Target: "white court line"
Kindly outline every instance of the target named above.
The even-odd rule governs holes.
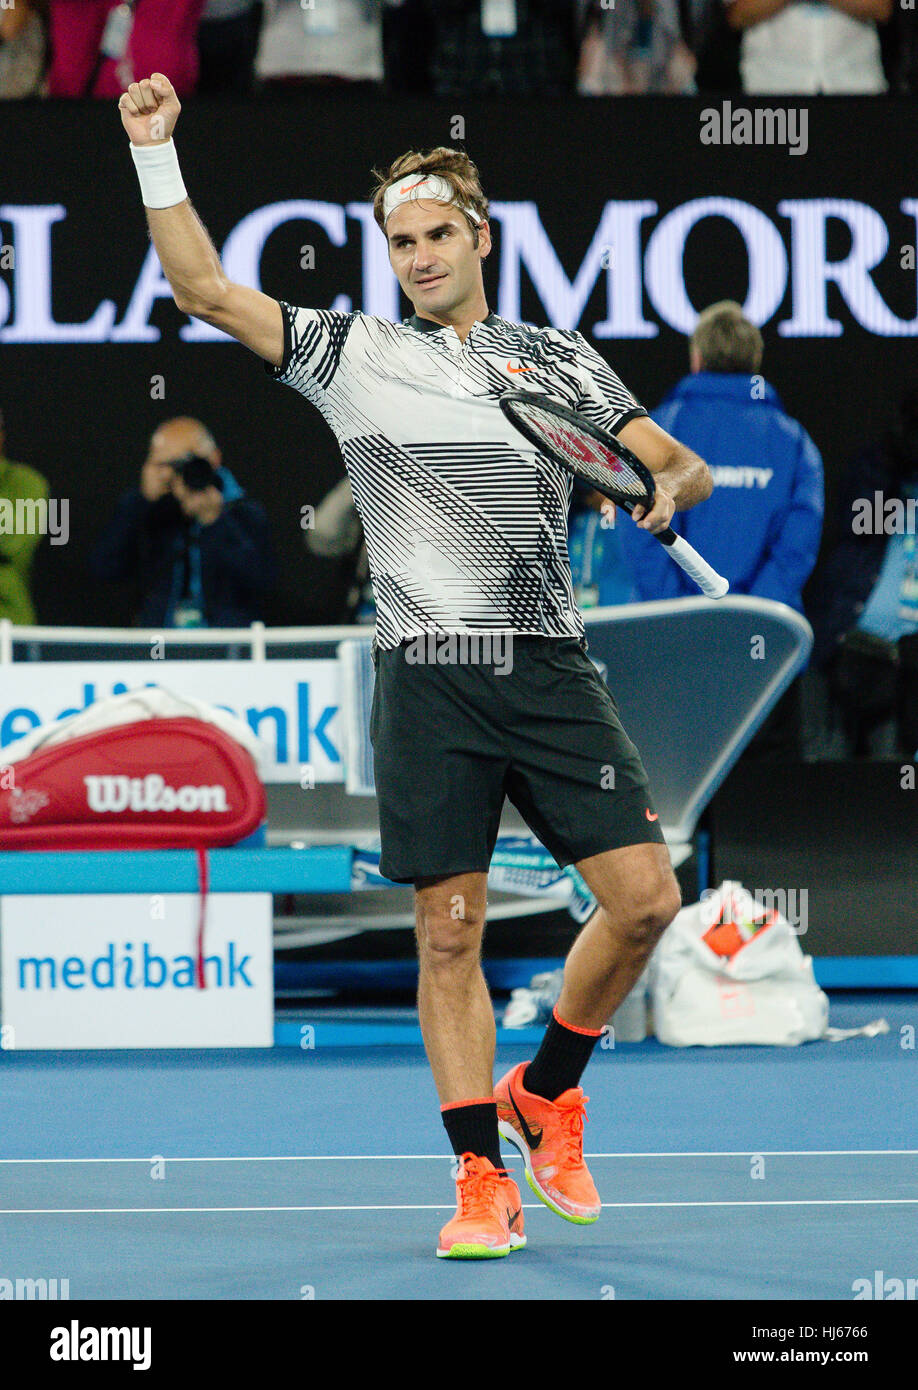
[[[214,1207],[96,1208],[46,1209],[0,1209],[0,1215],[87,1214],[217,1214],[221,1213],[244,1214],[256,1213],[406,1211],[448,1210],[452,1204],[442,1202],[437,1204],[314,1205],[240,1207],[234,1206]],[[864,1205],[918,1205],[918,1197],[892,1199],[754,1199],[738,1201],[712,1200],[681,1202],[632,1202],[602,1203],[602,1209],[636,1209],[720,1207],[821,1206]],[[543,1203],[524,1204],[524,1210],[539,1210]]]
[[[617,1152],[584,1154],[586,1160],[620,1158],[671,1158],[748,1157],[753,1155],[766,1157],[787,1156],[799,1157],[820,1156],[918,1156],[918,1149],[869,1150],[786,1150],[772,1151],[754,1148],[735,1151],[701,1151]],[[298,1155],[276,1156],[270,1155],[171,1157],[167,1154],[154,1156],[173,1163],[255,1163],[299,1162],[431,1161],[452,1161],[451,1156],[442,1154]],[[0,1158],[0,1164],[13,1165],[120,1163],[149,1164],[153,1155],[139,1157],[25,1158]]]

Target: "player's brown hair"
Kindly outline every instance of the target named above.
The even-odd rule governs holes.
[[[702,311],[690,339],[691,346],[699,352],[703,370],[718,373],[756,374],[761,364],[763,352],[763,339],[757,327],[748,320],[737,302],[726,300],[715,303]]]
[[[481,219],[488,220],[489,204],[482,190],[476,165],[464,151],[442,146],[425,151],[410,150],[400,156],[386,169],[372,170],[376,182],[372,191],[374,218],[384,232],[383,200],[386,190],[395,182],[413,174],[437,174],[446,180],[453,189],[455,203],[469,205]],[[476,247],[478,240],[478,227],[468,216],[464,214],[472,230]]]

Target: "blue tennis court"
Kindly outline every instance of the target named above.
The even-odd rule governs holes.
[[[585,1229],[566,1224],[548,1211],[523,1187],[528,1248],[504,1260],[469,1263],[435,1260],[436,1232],[454,1210],[454,1190],[430,1072],[420,1047],[401,1047],[39,1054],[0,1052],[0,1104],[5,1121],[0,1142],[0,1277],[67,1280],[70,1299],[384,1299],[852,1300],[860,1280],[915,1279],[918,1202],[918,1060],[914,1046],[915,994],[833,996],[832,1023],[852,1028],[882,1014],[890,1028],[883,1036],[799,1047],[673,1050],[651,1041],[596,1053],[584,1081],[592,1101],[584,1148],[605,1205],[600,1221]],[[531,1054],[531,1048],[501,1044],[497,1072]]]

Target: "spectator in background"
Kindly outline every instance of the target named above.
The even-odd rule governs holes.
[[[906,9],[904,3],[894,7],[893,16],[889,23],[881,28],[880,35],[884,64],[890,91],[896,94],[918,95],[918,21],[914,8]]]
[[[694,80],[697,91],[702,94],[733,94],[742,90],[739,68],[741,35],[728,21],[726,0],[678,0],[683,34],[695,60]]]
[[[249,96],[254,87],[254,67],[263,15],[263,0],[206,0],[197,35],[200,69],[197,91],[201,95]]]
[[[892,721],[900,753],[918,760],[918,540],[915,521],[918,510],[918,380],[903,395],[896,427],[878,444],[860,452],[849,467],[839,498],[839,537],[826,560],[813,604],[814,662],[826,678],[831,704],[839,711],[848,755],[869,756],[879,729]]]
[[[34,624],[36,616],[30,592],[31,569],[35,552],[42,538],[39,529],[7,530],[5,526],[0,531],[0,616],[20,625]],[[13,503],[48,500],[48,484],[43,476],[27,465],[10,461],[5,455],[5,432],[2,411],[0,411],[0,500]]]
[[[159,70],[167,73],[180,98],[194,92],[198,78],[198,56],[195,36],[206,0],[119,0],[50,0],[51,39],[53,56],[48,83],[49,96],[93,96],[101,98],[118,97],[129,84]]]
[[[90,565],[96,578],[106,581],[134,580],[138,589],[137,625],[154,628],[245,626],[262,617],[261,598],[275,583],[276,569],[269,541],[267,519],[262,505],[249,499],[222,462],[222,454],[201,421],[180,416],[161,425],[153,435],[137,488],[123,495],[93,554]]]
[[[375,623],[376,609],[362,524],[354,500],[349,480],[346,476],[325,496],[316,511],[313,524],[306,532],[306,542],[310,552],[322,558],[343,560],[348,566],[350,584],[347,599],[348,621],[356,623]]]
[[[759,374],[763,351],[762,336],[734,301],[722,301],[704,310],[690,339],[690,375],[678,383],[652,415],[658,424],[708,461],[715,487],[708,501],[692,511],[674,514],[671,524],[730,582],[731,592],[775,600],[803,613],[802,589],[813,569],[818,555],[824,512],[824,482],[821,455],[803,427],[785,413],[775,390]],[[624,548],[641,600],[697,595],[698,589],[652,537],[632,526],[621,528]],[[802,719],[799,680],[792,685],[758,735],[754,751],[798,755]]]
[[[617,510],[612,502],[598,492],[590,490],[575,480],[568,520],[568,548],[576,602],[581,609],[612,606],[637,601],[637,593],[623,552],[621,539],[622,525],[618,524]]]
[[[299,0],[266,0],[265,16],[256,57],[256,72],[259,79],[269,87],[310,83],[337,84],[382,83],[383,72],[382,0],[314,0],[310,7],[304,9]]]
[[[684,38],[678,0],[619,0],[613,8],[594,1],[587,6],[586,27],[580,53],[577,90],[581,95],[682,94],[694,92],[695,59]]]
[[[574,93],[579,35],[577,0],[422,0],[407,0],[430,37],[426,89],[437,97],[491,96],[558,96]]]
[[[751,94],[775,95],[832,94],[878,94],[887,90],[877,23],[887,23],[893,11],[893,0],[825,0],[818,4],[805,0],[725,0],[729,23],[742,33],[740,67],[744,91]]]
[[[48,0],[18,0],[14,8],[0,10],[0,99],[16,99],[46,95],[47,37]]]
[[[430,92],[430,54],[433,42],[434,24],[427,0],[387,0],[383,9],[383,52],[386,90],[392,94],[425,94]]]

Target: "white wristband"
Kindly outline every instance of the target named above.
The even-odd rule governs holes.
[[[131,152],[139,178],[143,203],[148,208],[165,208],[184,202],[188,196],[184,185],[173,139],[159,145],[141,146],[131,144]]]

